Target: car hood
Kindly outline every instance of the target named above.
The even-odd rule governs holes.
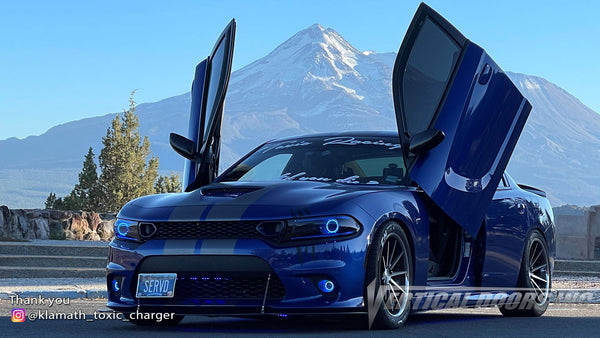
[[[151,195],[142,197],[129,202],[121,210],[118,217],[128,219],[144,221],[178,221],[275,219],[344,213],[349,213],[351,209],[357,207],[350,201],[356,197],[371,193],[402,189],[397,186],[375,185],[370,186],[320,182],[302,181],[279,181],[275,182],[237,182],[215,183],[203,187],[192,192],[182,193]]]

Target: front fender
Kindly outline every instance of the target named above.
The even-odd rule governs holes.
[[[377,230],[384,224],[389,221],[394,221],[400,223],[406,233],[410,243],[413,248],[413,255],[415,271],[414,280],[415,285],[426,285],[429,256],[429,222],[425,206],[414,189],[407,188],[407,190],[399,190],[373,193],[358,197],[354,201],[358,206],[375,219],[374,223],[367,238],[368,242],[368,250],[370,249],[372,240]]]

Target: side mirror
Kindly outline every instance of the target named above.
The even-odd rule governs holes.
[[[413,154],[417,155],[424,152],[429,150],[440,144],[444,139],[445,135],[442,131],[433,129],[429,129],[413,136],[410,141],[409,150]]]
[[[196,145],[194,141],[175,133],[171,133],[169,138],[170,144],[175,151],[186,159],[193,160],[197,159]]]

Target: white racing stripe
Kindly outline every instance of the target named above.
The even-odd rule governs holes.
[[[235,246],[238,240],[232,239],[205,239],[202,243],[200,251],[200,254],[207,255],[234,255]]]
[[[191,254],[196,254],[195,250],[198,240],[166,240],[164,245],[163,254],[166,255]]]

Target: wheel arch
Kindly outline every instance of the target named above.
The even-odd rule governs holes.
[[[427,264],[420,264],[423,262],[427,263],[428,257],[428,247],[424,248],[421,242],[428,243],[428,239],[427,235],[423,238],[422,230],[420,224],[416,224],[410,221],[406,216],[399,213],[393,213],[381,217],[374,225],[368,237],[368,244],[365,257],[364,266],[365,270],[367,267],[367,258],[374,246],[373,238],[378,231],[386,224],[393,222],[397,223],[405,234],[412,254],[411,257],[411,262],[414,273],[412,277],[412,281],[415,286],[417,282],[423,283],[426,281],[427,273]],[[428,225],[424,231],[428,232]]]

